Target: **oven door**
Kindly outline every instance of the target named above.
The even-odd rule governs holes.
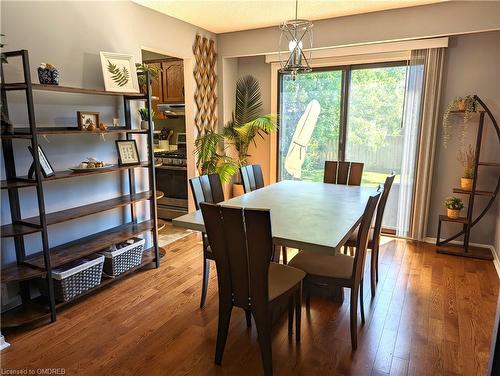
[[[156,168],[156,182],[157,190],[163,192],[164,196],[157,201],[158,217],[166,219],[172,219],[185,214],[188,212],[187,174],[187,168],[184,166],[160,166]]]

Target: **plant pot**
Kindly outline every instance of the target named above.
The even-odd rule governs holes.
[[[38,71],[38,75],[40,84],[45,84],[58,85],[59,83],[59,72],[57,69],[53,68],[43,68],[39,67],[37,71]]]
[[[450,218],[454,219],[458,219],[460,215],[460,210],[456,209],[451,209],[447,208],[447,216]]]
[[[149,129],[148,124],[148,120],[141,120],[141,129]],[[154,122],[153,121],[151,122],[153,129],[154,127]]]
[[[464,178],[462,177],[460,182],[461,184],[461,188],[464,190],[468,190],[468,191],[472,190],[473,180],[472,178]]]
[[[243,185],[241,184],[233,184],[232,192],[232,196],[235,197],[243,195],[244,193]]]

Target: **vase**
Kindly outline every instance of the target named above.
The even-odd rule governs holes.
[[[57,85],[59,84],[59,72],[57,69],[53,68],[43,68],[39,67],[38,70],[38,75],[40,84],[44,84]]]
[[[237,183],[233,184],[232,192],[232,196],[235,197],[237,197],[243,195],[244,193],[243,185],[241,184],[235,184]]]
[[[458,219],[460,215],[460,210],[456,209],[451,209],[447,208],[447,216],[452,219]]]
[[[148,122],[148,120],[141,120],[141,129],[149,129]],[[153,123],[152,124],[154,127]]]
[[[461,188],[468,191],[472,190],[473,180],[472,178],[466,178],[462,177],[460,182],[461,184]]]

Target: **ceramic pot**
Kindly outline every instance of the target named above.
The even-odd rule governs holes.
[[[243,185],[241,184],[233,184],[232,192],[232,196],[235,197],[243,195],[244,193]]]
[[[57,69],[53,68],[43,68],[39,67],[38,70],[38,75],[40,84],[47,84],[58,85],[59,83],[59,72]]]
[[[472,178],[463,178],[462,176],[461,181],[461,188],[464,190],[468,190],[468,191],[472,190],[473,180]]]
[[[149,129],[148,124],[148,120],[141,120],[141,129]],[[154,129],[154,123],[152,120],[152,126]]]
[[[455,209],[451,209],[447,208],[447,216],[450,218],[454,219],[458,219],[460,215],[460,210]]]

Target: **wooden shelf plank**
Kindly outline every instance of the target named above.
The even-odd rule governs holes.
[[[15,264],[4,268],[1,271],[1,283],[16,282],[23,281],[32,279],[37,278],[43,278],[46,276],[46,272],[42,270],[33,268],[26,265],[19,265]]]
[[[116,227],[78,239],[74,241],[57,246],[50,249],[51,264],[53,268],[57,267],[72,261],[89,255],[104,249],[112,245],[116,244],[132,237],[151,230],[153,226],[153,220],[148,220],[137,224],[130,223]],[[40,253],[35,256],[25,260],[25,264],[40,268],[44,268],[44,261],[43,254]]]
[[[121,96],[132,97],[138,99],[146,99],[145,95],[141,93],[121,92],[111,91],[107,91],[103,89],[95,89],[75,87],[55,85],[37,84],[33,82],[32,86],[34,90],[47,91],[62,92],[66,93],[87,94],[97,95],[116,96]]]
[[[147,200],[151,198],[151,191],[144,191],[131,196],[132,195],[126,195],[94,203],[46,214],[47,225],[51,225],[79,218],[128,205],[134,202],[138,202]],[[24,219],[23,222],[35,225],[40,225],[40,219],[38,215],[27,219]]]
[[[439,219],[440,221],[453,222],[465,224],[469,223],[466,217],[460,217],[456,219],[451,218],[446,215],[439,215]]]
[[[479,162],[478,165],[482,166],[499,167],[500,167],[500,162]]]
[[[466,190],[459,188],[453,188],[453,192],[455,193],[462,194],[472,195],[472,191]],[[493,196],[493,192],[488,191],[476,190],[474,194],[480,196]]]
[[[31,139],[32,137],[32,135],[28,133],[16,133],[12,134],[3,134],[0,136],[1,138],[6,140],[13,139]]]
[[[35,225],[31,226],[20,223],[15,223],[13,224],[8,224],[0,226],[0,234],[1,238],[4,238],[16,236],[26,235],[34,233],[41,231],[41,227],[39,225]]]
[[[488,248],[479,247],[475,246],[470,246],[467,253],[462,245],[448,244],[444,245],[438,246],[437,252],[442,254],[446,254],[465,257],[481,259],[486,260],[493,260],[493,256],[491,250]]]
[[[7,189],[20,188],[36,186],[36,182],[32,180],[19,179],[15,179],[13,180],[2,180],[0,183],[0,188],[3,189]]]
[[[108,134],[135,133],[138,134],[147,133],[148,130],[144,129],[131,129],[124,127],[110,127],[105,131],[98,130],[92,131],[79,130],[76,126],[74,127],[55,127],[38,127],[36,132],[40,135],[74,135],[97,134],[95,135]],[[19,138],[31,138],[30,129],[26,127],[16,127],[14,135],[2,135],[2,137]]]

